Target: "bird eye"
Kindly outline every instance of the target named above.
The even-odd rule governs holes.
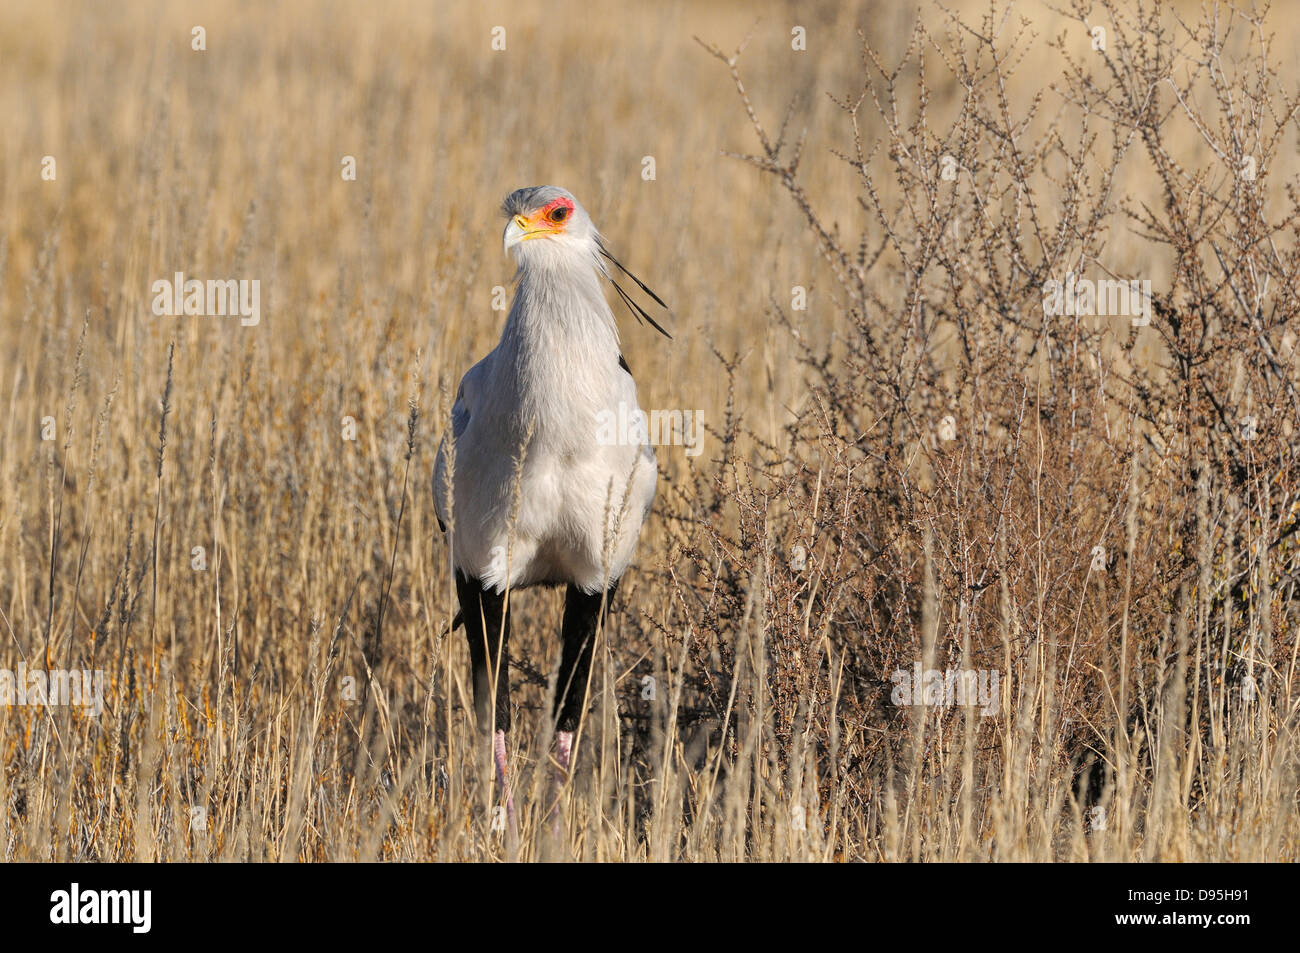
[[[558,223],[563,222],[567,217],[570,210],[564,206],[558,206],[549,213],[550,221]]]

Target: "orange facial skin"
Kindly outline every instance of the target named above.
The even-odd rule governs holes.
[[[540,209],[529,222],[530,229],[547,229],[551,231],[562,231],[573,212],[574,206],[572,202],[565,198],[559,198]]]
[[[512,225],[517,242],[560,235],[564,233],[567,225],[575,210],[574,202],[566,198],[559,198],[549,203],[527,217],[522,214],[515,214]],[[509,247],[509,235],[507,235],[507,247]]]

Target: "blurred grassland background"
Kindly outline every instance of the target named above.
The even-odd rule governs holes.
[[[907,330],[913,290],[850,162],[853,129],[831,98],[860,96],[866,72],[858,30],[888,66],[903,58],[924,24],[929,122],[937,130],[960,116],[965,90],[930,43],[969,36],[934,4],[51,3],[0,6],[0,666],[104,668],[107,712],[0,707],[0,846],[6,859],[1141,859],[1295,859],[1298,839],[1289,564],[1278,548],[1294,498],[1265,495],[1259,525],[1190,527],[1195,556],[1168,532],[1184,512],[1216,513],[1230,505],[1192,460],[1177,476],[1133,464],[1141,428],[1170,422],[1135,410],[1140,377],[1167,384],[1168,335],[1101,318],[1075,330],[1098,404],[1024,425],[1026,393],[1060,383],[1047,365],[1068,351],[980,304],[982,351],[1023,389],[970,372],[970,336],[946,313],[893,352],[927,384],[898,403],[929,424],[878,428],[890,412],[853,381],[870,362],[856,345],[865,320],[885,339]],[[709,429],[701,457],[662,447],[660,496],[598,657],[576,774],[560,795],[564,831],[551,834],[546,680],[559,654],[560,593],[523,593],[514,638],[520,836],[492,829],[494,793],[465,710],[468,663],[428,484],[458,377],[495,343],[505,314],[492,308],[494,286],[510,286],[497,206],[514,187],[552,183],[575,192],[623,262],[672,306],[669,343],[616,308],[643,407],[700,410]],[[1110,146],[1068,141],[1084,120],[1058,84],[1069,61],[1090,63],[1089,31],[1046,4],[946,4],[963,22],[1019,44],[1005,99],[1016,118],[1044,97],[1027,137],[1056,120],[1094,188]],[[889,672],[918,661],[1001,670],[1004,699],[997,717],[890,705]],[[153,280],[258,278],[262,321],[152,315]],[[753,31],[739,66],[761,123],[805,138],[797,177],[807,209],[773,176],[722,152],[762,151],[726,68],[692,38],[732,50]],[[1086,234],[1103,266],[1166,290],[1187,260],[1117,214]],[[939,277],[967,276],[1011,247],[966,214]],[[853,302],[809,227],[810,213],[852,254],[865,233],[871,294]],[[867,99],[858,125],[890,207],[909,196],[907,180],[887,181],[898,143]],[[1150,157],[1136,146],[1115,171],[1114,200],[1158,207],[1166,190]],[[1227,700],[1244,649],[1265,628],[1271,681],[1248,712]],[[1048,231],[1067,221],[1067,165],[1049,158],[1027,178]],[[1259,184],[1264,206],[1286,214],[1298,169],[1294,121]],[[1279,84],[1294,96],[1298,17],[1283,4],[1268,17]],[[1189,171],[1216,161],[1195,125],[1174,114],[1160,142]],[[931,423],[947,412],[984,439],[964,462],[932,456]],[[1210,588],[1232,589],[1234,552],[1266,588],[1233,622]],[[1276,464],[1261,480],[1291,479],[1290,426],[1269,429]],[[899,74],[904,127],[921,104],[913,64]],[[1006,470],[1008,503],[961,483]],[[974,583],[954,568],[963,556],[1000,565]],[[1098,541],[1111,553],[1102,585],[1087,570]],[[1019,540],[987,516],[1027,513]],[[1196,22],[1200,5],[1178,3],[1161,15]],[[976,494],[992,507],[948,526]],[[1254,372],[1216,351],[1226,379]],[[809,289],[808,311],[789,311],[794,285]],[[1296,341],[1283,321],[1274,344],[1289,356]],[[793,25],[806,28],[807,51],[791,50]],[[1047,496],[1061,501],[1060,520],[1042,519]],[[1247,56],[1252,41],[1234,36],[1226,54]],[[1283,565],[1257,564],[1261,539]],[[205,27],[206,51],[191,50],[193,26]],[[356,157],[356,182],[339,176],[346,155]]]

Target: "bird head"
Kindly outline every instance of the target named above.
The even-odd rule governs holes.
[[[557,186],[536,186],[517,189],[504,199],[502,210],[508,220],[503,234],[503,249],[513,255],[520,267],[568,268],[577,263],[593,265],[600,274],[609,280],[621,298],[639,321],[647,322],[666,337],[672,336],[615,281],[605,262],[614,265],[660,306],[667,309],[667,305],[639,279],[626,269],[609,251],[587,212],[570,192]]]
[[[593,256],[598,252],[598,235],[590,217],[570,192],[557,186],[539,186],[517,189],[504,200],[502,211],[508,218],[503,237],[504,250],[522,264],[525,256],[544,247],[550,253],[561,250]]]

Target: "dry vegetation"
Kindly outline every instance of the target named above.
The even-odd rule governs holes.
[[[439,9],[237,5],[206,11],[207,50],[191,51],[191,15],[173,7],[54,3],[0,11],[0,395],[0,667],[102,669],[105,711],[0,706],[0,857],[59,860],[647,859],[1290,860],[1297,859],[1298,333],[1297,85],[1291,12],[1086,4],[1060,11],[1044,5],[787,9],[746,5]],[[710,431],[701,457],[662,448],[660,496],[596,660],[590,706],[557,837],[549,826],[548,684],[559,649],[560,594],[528,591],[513,603],[520,836],[492,830],[494,789],[467,711],[468,661],[429,491],[432,458],[459,375],[500,333],[492,287],[510,283],[495,206],[511,188],[545,182],[567,185],[583,200],[622,258],[675,306],[672,344],[625,320],[623,345],[647,407],[702,409]],[[1069,273],[1151,280],[1152,320],[1044,315],[1042,286]],[[154,316],[150,284],[179,271],[190,277],[260,279],[262,319]],[[917,664],[1000,672],[997,709],[893,705],[891,673]],[[791,50],[791,25],[807,28],[807,51]],[[489,49],[494,25],[507,26],[507,51]],[[341,179],[342,156],[357,157],[357,181]]]

